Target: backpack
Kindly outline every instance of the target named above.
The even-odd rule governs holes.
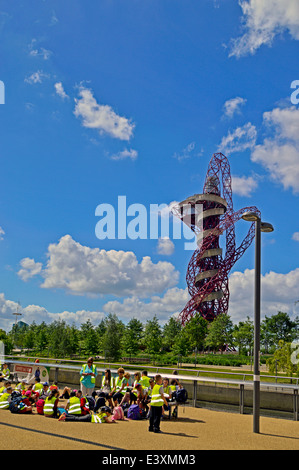
[[[13,401],[18,398],[21,397],[22,397],[22,393],[20,391],[16,390],[14,390],[11,394],[11,401]]]
[[[105,406],[106,401],[104,397],[98,397],[96,401],[96,410],[97,410],[103,406]],[[93,407],[92,409],[94,409]]]
[[[41,399],[39,399],[36,403],[36,405],[37,413],[43,415],[43,411],[45,400]]]
[[[22,401],[22,396],[17,396],[15,397],[14,397],[12,401],[11,401],[9,405],[9,409],[11,413],[19,413],[21,409],[22,409],[26,406]]]
[[[91,396],[86,396],[86,400],[87,399],[89,404],[89,408],[90,410],[94,410],[96,402],[94,398]]]
[[[127,413],[127,418],[130,419],[135,420],[139,420],[141,418],[139,406],[137,405],[132,405],[128,408]]]
[[[124,420],[124,412],[121,406],[116,406],[113,411],[113,416],[115,420]]]
[[[180,389],[179,389],[174,393],[175,399],[178,403],[184,403],[186,402],[188,398],[188,394],[186,389],[182,388]]]

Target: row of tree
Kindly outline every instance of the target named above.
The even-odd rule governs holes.
[[[172,316],[163,326],[159,323],[157,316],[143,323],[136,318],[132,318],[126,325],[115,314],[110,314],[95,327],[89,319],[78,328],[63,321],[54,321],[49,324],[44,323],[27,325],[23,323],[15,325],[8,334],[0,329],[0,340],[4,341],[7,353],[11,352],[14,347],[47,354],[51,357],[65,357],[73,355],[100,355],[112,360],[119,360],[122,356],[135,357],[142,353],[150,357],[155,357],[168,353],[175,355],[187,356],[204,350],[217,351],[227,348],[234,348],[242,355],[247,355],[251,353],[253,346],[254,326],[249,317],[244,321],[234,324],[228,315],[220,315],[210,324],[197,313],[184,327]],[[299,329],[299,318],[292,321],[287,313],[280,312],[270,317],[266,317],[261,323],[261,346],[264,353],[272,353],[276,350],[280,342],[289,343],[297,338]]]

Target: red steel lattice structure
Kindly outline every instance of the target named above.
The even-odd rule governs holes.
[[[227,157],[221,153],[215,153],[211,159],[209,165],[202,194],[197,194],[188,198],[172,208],[172,212],[191,228],[197,234],[198,248],[194,251],[188,266],[186,279],[190,296],[190,299],[180,314],[180,319],[183,325],[189,321],[197,312],[204,318],[210,321],[222,313],[227,313],[229,304],[229,288],[228,275],[233,266],[251,244],[255,235],[255,223],[251,224],[247,234],[240,245],[236,248],[235,231],[235,224],[242,216],[244,212],[251,211],[260,215],[260,211],[254,206],[246,207],[234,212],[233,207],[230,166]],[[219,243],[219,237],[225,233],[225,255]],[[202,210],[201,215],[197,215],[196,207],[199,203]],[[189,216],[185,217],[188,212]]]

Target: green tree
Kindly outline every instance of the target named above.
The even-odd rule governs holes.
[[[203,349],[204,342],[208,331],[208,321],[202,317],[198,312],[189,321],[184,328],[187,336],[191,351],[192,351],[196,348],[198,351]]]
[[[172,350],[174,354],[179,355],[186,356],[191,349],[190,338],[185,328],[182,328],[181,332],[176,336],[174,344]]]
[[[152,320],[149,320],[146,322],[144,334],[144,339],[146,347],[146,351],[150,354],[154,356],[158,354],[160,351],[162,347],[162,331],[160,326],[158,320],[157,316],[155,315]]]
[[[289,342],[293,340],[296,333],[297,326],[296,322],[292,321],[287,313],[279,311],[276,315],[272,315],[271,317],[265,317],[265,329],[272,338],[273,343],[278,346],[280,341]]]
[[[138,353],[141,339],[143,331],[143,325],[137,318],[132,318],[129,322],[125,327],[123,334],[123,349],[124,353],[129,355],[130,357],[135,355]]]
[[[275,350],[274,336],[268,329],[266,320],[265,319],[261,321],[260,338],[261,345],[266,353],[269,353],[269,351]]]
[[[246,322],[239,322],[239,324],[234,326],[233,332],[234,342],[238,349],[240,354],[246,354],[247,351],[251,351],[253,346],[254,334],[254,329],[253,320],[252,322],[248,316]]]
[[[79,350],[80,352],[79,339],[79,332],[74,324],[72,325],[67,327],[67,334],[69,338],[71,349],[70,354],[78,354]]]
[[[34,321],[33,323],[27,330],[24,336],[23,341],[24,348],[31,349],[33,349],[35,345],[36,335],[34,329]]]
[[[81,324],[80,332],[81,342],[82,349],[86,355],[94,355],[98,353],[99,349],[98,336],[96,331],[89,318],[85,323]]]
[[[69,334],[69,328],[64,321],[59,320],[52,322],[49,326],[49,337],[48,335],[49,343],[49,349],[50,355],[53,355],[55,357],[62,357],[69,356],[73,351],[73,346],[71,342],[71,338]]]
[[[122,338],[124,326],[122,322],[118,318],[115,314],[110,313],[105,320],[105,328],[106,326],[105,332],[103,336],[102,345],[104,354],[112,360],[116,361],[121,358],[122,344]]]
[[[293,377],[293,373],[298,375],[298,365],[292,362],[292,354],[293,350],[290,343],[286,343],[282,340],[280,340],[277,348],[274,353],[273,357],[269,358],[267,361],[267,365],[271,374],[275,374],[277,370],[284,372],[289,376]]]
[[[163,349],[166,351],[171,351],[174,345],[176,340],[180,333],[182,329],[181,323],[176,319],[172,316],[166,324],[164,325],[163,330]]]
[[[36,348],[40,351],[44,351],[46,348],[48,344],[48,338],[47,329],[47,325],[43,322],[40,326],[38,330],[38,333],[36,337],[35,344]]]
[[[99,345],[99,351],[100,353],[104,353],[104,349],[103,345],[104,337],[106,330],[106,324],[104,319],[103,318],[95,329],[97,334]]]
[[[4,344],[5,348],[5,352],[6,354],[10,354],[13,348],[13,344],[10,338],[6,333],[4,330],[0,329],[0,342],[1,340]]]
[[[217,350],[222,349],[224,345],[232,345],[233,341],[232,330],[233,332],[233,324],[230,318],[227,314],[222,314],[217,317],[209,324],[207,336],[205,340],[205,345],[213,350]]]

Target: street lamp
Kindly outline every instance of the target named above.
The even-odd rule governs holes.
[[[245,212],[241,217],[246,221],[255,222],[255,271],[254,294],[254,369],[253,392],[253,432],[259,433],[260,411],[260,327],[261,293],[261,232],[272,232],[274,229],[270,223],[262,222],[258,214],[254,212]]]

